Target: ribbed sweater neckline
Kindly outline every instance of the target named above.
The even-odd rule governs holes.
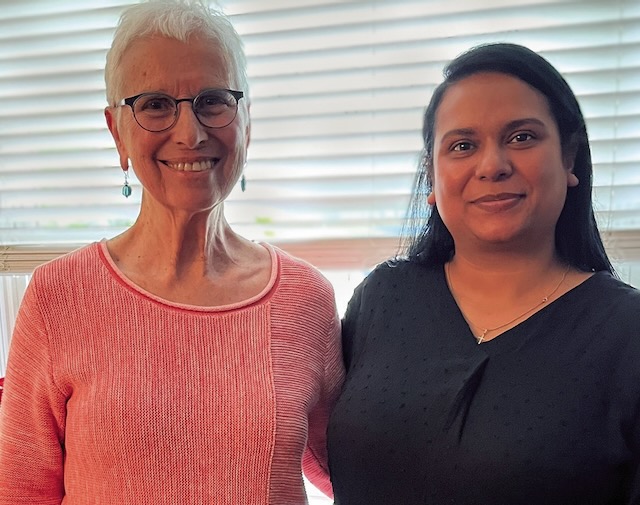
[[[137,295],[157,303],[167,306],[180,309],[201,312],[220,312],[240,309],[258,303],[270,294],[274,287],[279,276],[279,261],[278,256],[274,248],[269,244],[262,242],[258,243],[269,252],[271,259],[271,274],[269,280],[264,288],[260,292],[253,296],[244,300],[230,304],[214,306],[203,306],[180,303],[167,300],[144,289],[133,282],[121,272],[113,260],[109,252],[106,244],[107,240],[103,239],[96,244],[99,257],[115,281],[130,291]]]

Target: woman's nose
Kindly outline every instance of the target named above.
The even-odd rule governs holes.
[[[206,140],[208,136],[207,127],[201,124],[193,110],[192,104],[187,101],[178,104],[178,117],[172,129],[172,135],[175,141],[189,148],[194,148]]]
[[[476,169],[476,176],[481,179],[495,180],[499,180],[510,176],[513,171],[513,167],[507,150],[498,145],[485,145],[477,164]]]

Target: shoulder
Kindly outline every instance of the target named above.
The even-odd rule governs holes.
[[[582,285],[583,296],[598,302],[598,306],[604,309],[617,312],[626,313],[630,311],[637,313],[640,308],[640,290],[639,290],[617,278],[607,272],[597,272]]]
[[[610,396],[611,400],[627,406],[629,417],[635,420],[640,402],[640,348],[640,291],[606,272],[600,272],[593,275],[584,285],[584,290],[579,294],[586,299],[583,312],[585,320],[592,332],[593,344],[589,349],[595,349],[594,362],[600,362],[599,366],[604,368],[603,362],[608,363],[609,373],[602,374],[610,377],[610,382],[615,389]]]
[[[331,287],[330,283],[317,267],[302,259],[291,255],[278,247],[270,246],[277,257],[281,274],[288,280],[295,280],[307,282],[322,287]]]
[[[99,256],[100,243],[95,242],[72,251],[47,262],[35,268],[32,276],[46,276],[60,272],[73,271],[89,264],[95,264]]]
[[[433,298],[441,298],[441,286],[445,285],[441,265],[425,265],[402,259],[392,259],[377,265],[356,288],[349,302],[345,316],[345,320],[357,318],[363,314],[368,315],[374,312],[392,311],[418,299],[422,300],[426,304]]]
[[[640,316],[640,291],[626,283],[606,273],[596,274],[596,286],[591,290],[594,297],[594,307],[598,307],[597,312],[601,312],[601,316],[604,320],[608,319],[613,331],[617,330],[628,334],[637,350],[640,359]]]
[[[33,278],[42,279],[48,279],[55,278],[61,275],[69,275],[90,274],[99,262],[99,255],[100,243],[95,242],[58,257],[39,266],[33,271]]]
[[[36,286],[44,295],[49,290],[54,296],[61,291],[66,291],[84,284],[90,285],[95,282],[97,269],[100,264],[100,243],[96,242],[82,247],[45,263],[34,269],[31,281],[32,287]]]
[[[265,245],[273,251],[277,260],[277,292],[287,297],[292,296],[299,304],[302,300],[313,298],[316,302],[320,300],[333,308],[335,304],[335,296],[333,286],[320,270],[306,261],[291,255],[279,248],[272,245]]]
[[[324,347],[327,343],[326,338],[331,337],[332,341],[339,342],[339,324],[334,291],[331,284],[316,267],[301,259],[297,258],[274,246],[267,245],[274,253],[277,265],[276,281],[269,300],[273,316],[271,320],[274,328],[274,335],[284,338],[293,338]],[[286,337],[275,328],[283,329],[283,324],[287,326]],[[299,330],[291,332],[295,327]]]
[[[398,258],[388,260],[378,265],[368,274],[359,287],[358,290],[363,293],[372,291],[377,292],[383,290],[388,293],[398,290],[403,292],[412,290],[412,287],[421,288],[432,285],[438,278],[438,274],[441,270],[441,265],[436,265],[428,266],[410,261],[405,259]]]
[[[640,291],[606,272],[598,272],[574,289],[567,298],[567,304],[561,304],[558,316],[575,328],[579,328],[581,346],[590,349],[602,357],[608,356],[617,363],[613,368],[617,368],[623,362],[631,360],[633,368],[640,370],[637,366],[640,356]]]

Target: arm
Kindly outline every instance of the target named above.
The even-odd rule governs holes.
[[[625,490],[626,498],[625,504],[634,505],[640,505],[640,410],[640,398],[636,398],[635,409],[633,409],[633,415],[629,417],[629,422],[624,423],[625,436],[631,453],[630,464],[627,480],[628,489]],[[634,381],[640,380],[639,374],[635,373],[636,376]],[[635,391],[637,388],[626,387],[626,389]],[[637,370],[637,364],[633,366]]]
[[[634,349],[626,349],[624,353],[630,363],[624,364],[632,371],[631,375],[626,377],[627,380],[618,382],[623,385],[618,387],[618,391],[621,391],[623,395],[629,395],[625,399],[630,408],[627,410],[630,414],[623,423],[623,432],[631,454],[629,471],[627,479],[628,485],[628,490],[626,490],[627,499],[624,503],[631,505],[640,505],[640,396],[638,396],[638,391],[637,384],[640,384],[640,373],[637,360],[640,355],[640,349],[637,343],[639,339],[635,337],[633,344]]]
[[[611,367],[613,372],[610,383],[611,388],[609,392],[614,411],[620,413],[620,418],[616,424],[620,426],[625,443],[625,450],[622,457],[628,460],[628,467],[621,469],[624,473],[622,481],[625,499],[623,503],[630,505],[640,505],[640,368],[638,364],[640,360],[640,326],[636,315],[640,309],[640,297],[637,290],[633,290],[633,296],[628,295],[623,298],[613,298],[617,310],[607,312],[607,319],[612,328],[603,330],[603,335],[613,335],[616,349],[616,358]],[[598,298],[603,294],[598,293]]]
[[[65,410],[65,399],[54,383],[45,323],[39,310],[37,292],[33,278],[26,291],[17,318],[11,344],[5,380],[5,388],[0,411],[0,505],[39,505],[60,504],[64,496],[63,473],[63,453]]]
[[[366,280],[356,288],[347,306],[342,322],[342,350],[345,369],[349,370],[353,361],[354,355],[354,337],[357,331],[358,319],[361,309],[363,292]]]
[[[340,322],[337,313],[331,321],[327,334],[326,356],[324,370],[324,381],[321,398],[309,415],[309,428],[307,448],[303,456],[303,470],[308,479],[319,489],[328,496],[333,497],[332,487],[329,476],[326,437],[326,433],[329,417],[333,407],[339,396],[344,378],[344,370],[342,358],[340,339]]]

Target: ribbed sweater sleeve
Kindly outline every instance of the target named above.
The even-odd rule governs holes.
[[[318,403],[311,411],[309,417],[309,441],[304,455],[303,464],[304,471],[308,479],[319,489],[333,499],[333,493],[329,475],[326,433],[329,417],[341,390],[342,383],[344,379],[344,370],[342,356],[340,350],[340,322],[337,316],[330,321],[326,331],[326,352],[324,364],[324,373],[323,388]]]
[[[46,326],[39,310],[37,280],[27,287],[16,322],[5,381],[13,393],[3,397],[0,419],[0,503],[8,505],[33,505],[60,504],[64,495],[63,472],[65,419],[66,411],[65,407],[66,397],[58,390],[54,380]]]
[[[134,286],[116,270],[103,244],[94,244],[36,269],[24,297],[13,334],[0,415],[0,505],[160,505],[214,504],[219,505],[300,505],[306,503],[301,470],[303,458],[312,475],[319,475],[327,492],[325,434],[327,417],[343,378],[332,288],[316,269],[269,246],[273,263],[271,281],[264,291],[250,300],[224,307],[195,307],[166,302]]]
[[[286,462],[294,450],[296,437],[304,436],[307,442],[302,460],[305,472],[310,481],[327,495],[333,496],[328,471],[326,440],[326,430],[329,414],[338,396],[344,377],[341,354],[340,328],[333,289],[317,270],[303,263],[294,262],[287,255],[281,255],[283,281],[272,301],[273,311],[272,331],[281,337],[273,341],[275,386],[277,391],[279,424],[283,443],[277,445],[274,456],[273,486],[281,487],[280,481],[286,479],[292,468]],[[307,419],[308,423],[302,426],[296,419]],[[301,402],[300,390],[305,391]]]

